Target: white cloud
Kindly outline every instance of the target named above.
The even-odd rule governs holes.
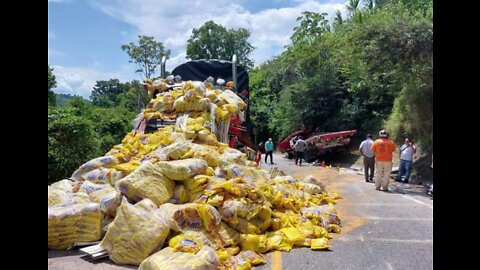
[[[137,78],[135,77],[134,72],[129,65],[122,65],[119,70],[111,72],[106,72],[98,68],[102,64],[95,60],[95,64],[93,68],[75,67],[67,67],[56,65],[50,66],[54,69],[53,72],[56,78],[57,86],[53,91],[57,93],[64,93],[74,95],[79,95],[87,99],[90,97],[92,89],[98,80],[107,80],[115,78],[119,79],[122,82],[130,81]]]
[[[150,35],[163,42],[166,48],[178,53],[168,61],[167,67],[173,67],[173,61],[177,62],[184,58],[187,42],[193,28],[199,28],[205,21],[212,20],[229,28],[245,27],[251,31],[250,41],[256,49],[251,56],[257,65],[278,54],[280,49],[289,44],[289,39],[292,34],[293,28],[297,25],[296,18],[305,10],[316,12],[327,12],[330,22],[336,10],[341,10],[343,14],[345,9],[344,3],[321,3],[311,0],[295,1],[297,5],[293,7],[267,9],[253,13],[243,7],[225,0],[186,0],[179,3],[175,1],[141,0],[112,0],[91,0],[92,5],[111,17],[121,20],[135,27],[140,35]]]

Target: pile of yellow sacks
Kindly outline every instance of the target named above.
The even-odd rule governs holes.
[[[76,242],[90,242],[98,240],[101,236],[102,231],[102,216],[100,210],[100,205],[96,203],[80,203],[66,206],[57,206],[49,207],[48,212],[48,248],[55,249],[66,249],[73,246]]]
[[[152,117],[152,113],[176,113],[176,125],[163,128],[151,134],[128,133],[123,140],[104,156],[92,160],[79,167],[68,180],[63,180],[49,186],[49,248],[68,248],[78,242],[102,240],[101,246],[108,251],[110,259],[116,263],[140,265],[140,269],[188,269],[192,268],[213,269],[248,269],[266,261],[261,254],[273,250],[288,251],[295,247],[309,247],[315,250],[329,249],[330,233],[340,233],[340,220],[334,208],[335,201],[340,198],[336,193],[327,193],[326,186],[311,176],[299,180],[289,176],[279,176],[272,178],[267,171],[262,170],[243,153],[218,141],[211,128],[216,122],[241,112],[246,106],[242,99],[229,90],[210,90],[200,82],[183,82],[181,87],[168,90],[164,89],[152,99],[144,113],[147,118]],[[85,228],[89,229],[90,234],[85,235]],[[94,210],[85,212],[85,208]]]

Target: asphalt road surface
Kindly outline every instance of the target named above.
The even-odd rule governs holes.
[[[433,201],[426,195],[422,186],[399,183],[390,181],[389,192],[375,191],[373,183],[366,183],[363,179],[362,172],[356,171],[349,168],[323,168],[306,164],[301,167],[294,165],[294,161],[285,159],[278,154],[274,154],[275,165],[261,164],[262,168],[267,169],[276,167],[288,174],[298,178],[311,174],[326,183],[328,191],[338,191],[343,198],[339,200],[336,207],[339,215],[342,220],[342,232],[338,234],[332,234],[333,238],[330,242],[332,246],[332,251],[313,251],[308,248],[295,248],[288,252],[272,252],[266,255],[267,263],[254,269],[268,270],[289,269],[314,270],[322,269],[331,270],[384,269],[388,270],[409,269],[421,270],[433,269]],[[84,270],[137,269],[137,267],[115,265],[107,258],[96,261],[88,261],[78,250],[64,251],[56,251],[48,250],[48,269],[55,270]]]

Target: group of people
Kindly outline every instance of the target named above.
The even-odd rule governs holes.
[[[307,143],[303,140],[302,136],[297,136],[299,137],[296,137],[290,141],[291,147],[295,150],[296,154],[295,165],[301,166],[302,164],[302,160],[305,159],[304,152],[307,146]],[[257,156],[255,161],[258,165],[262,157],[260,156],[265,153],[265,163],[267,163],[267,160],[270,155],[270,164],[274,164],[273,161],[273,150],[274,146],[273,143],[272,138],[268,138],[270,139],[265,143],[263,141],[259,143],[258,147],[259,151],[257,152]]]
[[[260,156],[263,154],[265,154],[265,163],[267,163],[267,159],[270,155],[270,164],[274,164],[273,161],[273,151],[274,147],[272,138],[269,138],[267,142],[265,144],[263,141],[259,143],[257,155],[257,157],[255,161],[258,165],[262,157]]]
[[[365,179],[366,182],[373,182],[374,174],[375,176],[375,186],[376,190],[388,191],[388,185],[393,163],[393,154],[397,149],[395,144],[389,138],[389,133],[382,129],[379,133],[379,139],[373,141],[371,134],[368,134],[366,140],[362,141],[359,147],[359,150],[363,156]],[[410,178],[411,171],[413,160],[413,156],[416,152],[414,142],[407,137],[404,142],[404,143],[399,149],[399,156],[400,162],[398,172],[396,179],[397,182],[402,182],[402,178],[405,173],[405,177],[402,183],[408,183]],[[378,172],[375,174],[375,170]]]

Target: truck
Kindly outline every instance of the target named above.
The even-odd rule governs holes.
[[[231,90],[244,100],[247,105],[243,116],[236,115],[231,117],[228,132],[228,139],[226,142],[230,147],[242,150],[253,160],[256,151],[256,147],[252,142],[252,128],[250,122],[249,95],[249,77],[247,71],[241,66],[237,64],[236,55],[233,56],[231,61],[212,59],[192,60],[179,65],[171,71],[171,75],[180,76],[182,81],[205,81],[208,77],[212,77],[215,81],[222,78],[225,82],[232,81],[235,87]],[[153,119],[146,123],[146,132],[153,132],[163,126],[175,124],[175,119],[165,120],[157,119]],[[165,67],[166,59],[163,57],[160,72],[160,78],[165,78]],[[171,84],[171,88],[179,86],[178,84]],[[217,84],[215,87],[219,87]]]
[[[324,155],[328,153],[343,151],[351,142],[350,138],[356,134],[358,130],[350,130],[335,132],[325,132],[315,133],[308,129],[303,127],[277,142],[277,147],[281,153],[285,153],[289,159],[293,158],[295,156],[295,152],[292,147],[295,140],[299,136],[303,137],[307,145],[304,155],[307,162],[312,162]]]

